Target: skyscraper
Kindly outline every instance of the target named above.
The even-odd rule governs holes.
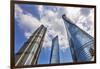
[[[52,42],[52,46],[50,59],[50,64],[55,64],[53,63],[57,64],[60,63],[59,52],[59,47],[58,36],[57,36],[53,38]]]
[[[43,42],[46,31],[47,28],[42,25],[31,35],[33,36],[29,36],[31,37],[25,42],[21,48],[15,55],[15,66],[20,66],[29,65],[33,65],[37,64],[38,59],[40,52]]]
[[[81,29],[77,26],[68,18],[64,15],[62,17],[64,21],[65,27],[66,29],[69,42],[69,44],[72,56],[74,62],[82,62],[91,61],[91,60],[93,56],[91,53],[92,52],[93,54],[94,46],[94,38]]]

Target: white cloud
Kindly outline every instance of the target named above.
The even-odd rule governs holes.
[[[94,36],[94,9],[85,9],[87,10],[86,13],[84,8],[84,13],[82,12],[78,12],[80,13],[79,18],[77,21],[77,25],[82,29],[92,36],[93,38]],[[82,11],[81,8],[80,10]],[[83,13],[83,14],[82,15],[82,13]],[[86,14],[87,14],[87,15],[86,16]]]
[[[63,22],[62,15],[65,14],[74,22],[78,22],[75,24],[77,25],[81,28],[85,30],[91,35],[93,35],[90,33],[94,33],[90,31],[93,31],[93,24],[94,22],[92,21],[94,16],[92,16],[93,14],[93,10],[89,15],[88,13],[88,17],[84,17],[83,14],[80,13],[80,8],[68,7],[58,7],[42,6],[43,5],[37,6],[37,10],[38,9],[40,16],[40,21],[30,13],[24,14],[22,9],[17,5],[15,7],[15,17],[18,21],[19,22],[19,26],[24,30],[25,37],[29,38],[29,37],[33,31],[35,31],[42,23],[46,28],[47,26],[47,31],[45,37],[43,45],[43,47],[48,47],[50,48],[52,44],[52,40],[57,34],[59,38],[59,42],[61,49],[67,49],[65,48],[69,47],[68,40],[66,35],[67,35],[65,27]],[[88,22],[88,20],[92,22],[92,24],[90,25],[92,25],[90,30],[88,32],[85,28],[85,27],[82,26],[83,22],[87,20]]]
[[[15,18],[18,18],[16,17],[23,13],[23,10],[17,5],[15,5]]]
[[[24,34],[26,38],[29,38],[30,37],[32,33],[30,32],[25,32]]]
[[[40,19],[41,23],[43,23],[47,28],[47,34],[45,35],[48,35],[44,38],[46,38],[45,41],[47,42],[44,42],[44,48],[46,46],[50,46],[51,48],[51,44],[49,43],[52,43],[52,39],[56,36],[58,35],[59,39],[59,43],[61,47],[61,50],[63,48],[67,48],[68,46],[68,42],[66,34],[66,32],[62,18],[62,14],[67,13],[63,8],[59,7],[53,7],[47,6],[45,7],[45,6],[41,8],[43,8],[41,12],[40,10],[41,21]]]
[[[17,5],[15,5],[15,18],[18,22],[18,24],[20,27],[20,28],[24,30],[25,34],[28,33],[26,32],[31,32],[31,33],[37,29],[37,27],[41,26],[40,25],[40,22],[39,21],[36,17],[32,16],[33,15],[29,13],[25,14],[24,14],[22,9]],[[25,37],[28,38],[30,36]],[[26,36],[27,35],[25,35],[25,36]]]
[[[71,19],[69,20],[72,20],[75,24],[77,20],[79,20],[77,19],[81,17],[79,17],[80,9],[81,8],[76,7],[78,8],[72,7],[67,7],[65,8],[67,12],[66,16],[69,18]]]
[[[39,11],[43,11],[43,5],[41,5],[37,6],[37,7]]]

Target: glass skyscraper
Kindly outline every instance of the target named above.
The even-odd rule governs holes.
[[[50,59],[50,64],[55,64],[53,63],[57,64],[60,63],[59,51],[59,47],[58,36],[57,36],[53,38],[52,42],[52,46]]]
[[[73,62],[82,62],[91,61],[91,60],[93,57],[94,56],[90,53],[93,53],[94,47],[94,38],[81,29],[77,26],[74,24],[76,23],[74,23],[68,18],[64,15],[62,17],[64,21],[65,26],[67,33],[69,44],[72,56],[73,60]]]
[[[46,31],[47,28],[42,25],[31,35],[33,36],[30,36],[30,37],[24,44],[21,48],[15,55],[15,66],[20,66],[29,65],[33,65],[37,64],[38,59],[40,52],[43,42]]]

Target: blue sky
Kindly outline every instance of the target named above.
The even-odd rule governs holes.
[[[24,44],[24,41],[28,40],[24,37],[24,33],[22,29],[18,28],[20,26],[17,25],[17,21],[15,19],[15,32],[16,30],[15,35],[15,52],[16,52],[21,48],[22,44],[23,42]]]
[[[36,5],[22,4],[16,4],[15,7],[15,54],[20,49],[23,44],[37,28],[42,24],[46,27],[48,27],[47,30],[47,31],[43,45],[40,55],[40,57],[38,63],[41,64],[45,64],[49,63],[50,57],[48,56],[50,56],[52,39],[57,35],[59,36],[60,52],[60,62],[63,63],[67,63],[72,61],[72,57],[71,56],[68,42],[67,37],[66,31],[64,25],[61,15],[63,14],[67,14],[68,17],[72,19],[72,21],[76,23],[77,27],[78,26],[88,33],[92,36],[94,35],[93,32],[93,17],[94,17],[92,13],[93,13],[93,8],[92,10],[90,9],[83,8],[67,7],[51,6]],[[89,24],[91,25],[91,27],[86,25]],[[86,15],[87,13],[87,17]],[[80,15],[80,19],[79,17]],[[84,11],[85,10],[87,11]],[[90,29],[87,29],[88,28]],[[44,57],[45,56],[47,57]]]

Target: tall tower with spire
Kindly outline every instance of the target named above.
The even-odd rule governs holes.
[[[69,44],[72,56],[73,60],[73,62],[82,62],[91,61],[91,60],[93,57],[93,55],[91,55],[91,51],[93,54],[94,48],[94,38],[81,29],[77,26],[76,27],[75,23],[72,22],[69,18],[64,15],[62,17],[64,21],[65,26],[67,33]]]

